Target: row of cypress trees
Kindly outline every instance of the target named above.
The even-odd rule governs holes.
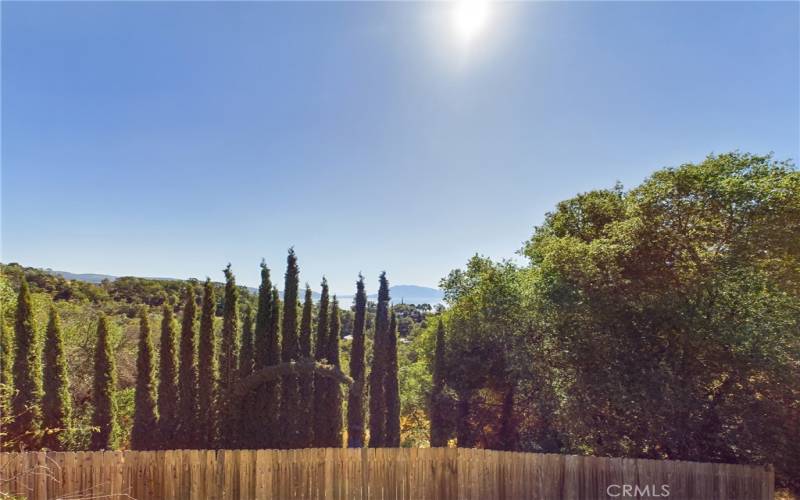
[[[0,358],[3,388],[10,389],[10,401],[4,400],[0,409],[4,415],[3,449],[35,449],[41,447],[53,450],[64,450],[68,444],[69,432],[72,427],[72,406],[66,360],[60,319],[55,308],[50,307],[43,350],[36,334],[31,296],[27,281],[21,276],[15,314],[13,354],[10,347],[12,343],[8,333],[0,321]],[[115,411],[113,396],[116,384],[116,372],[110,344],[107,318],[102,314],[98,320],[94,362],[92,433],[90,443],[90,449],[102,449],[110,447],[115,435],[114,415]]]
[[[163,305],[157,366],[147,308],[140,309],[134,418],[130,447],[137,449],[202,448],[275,448],[336,447],[342,446],[343,418],[343,397],[339,381],[312,372],[288,370],[280,379],[267,381],[243,397],[236,397],[238,382],[265,368],[315,361],[338,370],[341,326],[337,299],[330,297],[327,281],[323,279],[314,332],[312,290],[306,285],[302,307],[298,299],[299,268],[294,250],[289,250],[282,302],[263,261],[254,323],[250,308],[244,308],[240,325],[238,289],[230,265],[224,271],[226,280],[221,333],[217,339],[214,327],[216,304],[214,288],[208,278],[204,284],[197,330],[197,301],[192,284],[187,287],[178,337],[173,306]],[[55,450],[64,449],[66,432],[71,426],[71,404],[60,322],[55,308],[51,308],[45,339],[44,370],[41,347],[37,345],[29,287],[22,277],[17,305],[13,356],[9,350],[10,338],[0,343],[3,366],[13,358],[13,370],[0,370],[1,383],[15,388],[7,413],[12,417],[6,430],[16,448],[29,449],[44,447]],[[370,446],[400,446],[399,397],[397,377],[396,327],[389,305],[388,279],[381,273],[371,374],[369,380]],[[115,403],[116,373],[106,316],[98,318],[94,362],[91,450],[110,449],[116,446],[117,424]],[[350,371],[353,382],[347,397],[347,446],[358,447],[365,445],[365,399],[367,392],[365,361],[366,295],[363,276],[358,275]]]
[[[254,329],[250,310],[246,308],[240,338],[238,334],[237,290],[232,272],[227,268],[219,358],[214,355],[213,319],[214,289],[206,280],[197,356],[200,366],[195,386],[193,331],[194,299],[192,291],[188,291],[181,332],[180,367],[176,370],[171,309],[165,308],[162,322],[161,355],[157,404],[154,392],[153,356],[146,313],[142,313],[136,401],[132,447],[139,449],[184,447],[274,448],[341,447],[344,423],[342,412],[343,397],[339,383],[331,378],[312,373],[289,371],[278,380],[268,380],[241,399],[236,397],[237,382],[265,368],[314,361],[339,369],[340,318],[338,300],[330,297],[327,281],[323,278],[317,313],[316,332],[312,335],[312,290],[306,285],[302,307],[298,299],[299,268],[294,250],[288,254],[283,303],[271,282],[269,268],[262,262]],[[370,446],[399,446],[400,434],[395,320],[393,313],[389,320],[377,323],[369,393],[371,414],[380,416],[370,426]],[[358,276],[350,372],[353,383],[348,395],[347,415],[348,447],[364,446],[365,336],[367,300],[363,276]],[[384,272],[380,278],[378,310],[389,319],[388,281]]]

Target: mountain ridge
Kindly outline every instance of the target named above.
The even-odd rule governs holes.
[[[390,296],[393,303],[421,304],[426,303],[433,305],[443,303],[443,293],[440,289],[409,284],[390,286]],[[80,281],[97,284],[101,283],[105,280],[113,281],[123,277],[135,277],[137,276],[117,276],[94,273],[75,273],[44,268],[40,270],[50,274],[60,276],[68,280]],[[143,279],[173,281],[184,281],[178,278],[156,277],[137,277]],[[354,294],[337,295],[341,302],[354,299]],[[368,294],[368,300],[377,300],[377,293]],[[319,292],[312,291],[314,300],[319,300]],[[252,287],[246,288],[253,293],[257,293],[259,289]]]

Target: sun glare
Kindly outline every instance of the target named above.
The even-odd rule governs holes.
[[[476,39],[485,29],[490,15],[488,0],[458,0],[454,2],[453,11],[453,26],[455,34],[462,43],[469,43]]]

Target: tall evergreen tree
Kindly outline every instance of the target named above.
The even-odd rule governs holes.
[[[357,283],[357,292],[355,298],[355,311],[350,360],[350,375],[354,382],[348,394],[347,422],[348,426],[348,447],[355,448],[361,448],[364,443],[364,404],[363,400],[365,380],[364,376],[365,362],[365,328],[367,296],[366,295],[363,276],[359,275],[359,279]]]
[[[43,392],[42,385],[41,347],[35,331],[31,298],[28,285],[25,277],[21,276],[16,308],[13,371],[13,376],[15,393],[12,398],[11,409],[12,419],[8,427],[8,434],[20,449],[30,449],[36,447],[39,443],[39,434],[41,422],[41,409],[40,405]]]
[[[400,447],[400,401],[398,381],[397,336],[397,330],[396,317],[394,311],[392,311],[386,345],[387,361],[385,378],[384,382],[386,403],[385,447]]]
[[[200,324],[200,331],[198,351],[199,368],[198,373],[198,404],[200,411],[198,415],[198,447],[208,449],[214,447],[217,441],[217,420],[218,416],[217,385],[218,376],[216,350],[216,342],[214,332],[214,318],[216,306],[215,292],[210,279],[205,280]]]
[[[443,397],[445,385],[445,330],[443,322],[440,317],[437,328],[435,343],[435,349],[432,374],[433,380],[429,411],[430,417],[430,445],[433,447],[443,447],[447,446],[447,438],[446,421],[443,409]]]
[[[389,285],[384,271],[380,276],[380,283],[375,323],[375,332],[373,346],[373,355],[369,380],[370,389],[369,394],[369,422],[370,432],[369,447],[386,447],[385,436],[386,410],[385,399],[385,380],[387,360],[386,346],[389,327]]]
[[[280,355],[278,335],[273,324],[273,310],[277,311],[277,306],[273,302],[273,293],[269,269],[262,259],[261,266],[261,282],[259,288],[254,337],[254,370],[257,371],[271,365],[278,364]],[[277,389],[277,383],[270,381],[257,389],[252,402],[250,419],[256,424],[257,429],[253,436],[253,443],[260,448],[274,448],[277,434],[277,414],[278,410]]]
[[[240,419],[240,438],[238,447],[245,449],[256,449],[260,447],[256,439],[263,426],[258,400],[259,390],[252,390],[240,403],[239,412],[241,412]],[[242,329],[241,346],[239,358],[239,380],[245,379],[254,373],[254,342],[250,306],[246,305],[244,309],[242,320]]]
[[[10,405],[13,388],[13,341],[11,331],[6,325],[4,320],[0,315],[0,414],[6,415],[10,415]],[[0,443],[0,450],[5,450],[3,443]]]
[[[300,394],[298,414],[298,447],[309,447],[313,445],[313,374],[304,374],[300,376]],[[300,352],[299,354],[301,359],[307,360],[312,358],[311,345],[312,316],[313,308],[312,292],[310,287],[306,284],[304,300],[301,319],[299,340]]]
[[[175,448],[178,417],[178,406],[179,396],[177,378],[177,369],[175,329],[175,322],[172,307],[165,301],[162,311],[158,387],[159,443],[162,449]]]
[[[135,450],[153,450],[158,448],[158,421],[156,408],[155,377],[153,359],[153,346],[151,338],[149,322],[146,308],[142,306],[139,312],[140,327],[137,360],[137,371],[133,428],[131,434],[131,448]]]
[[[71,419],[71,402],[66,361],[61,330],[60,320],[55,308],[51,305],[46,333],[44,357],[44,394],[42,402],[43,426],[46,432],[43,438],[42,445],[51,450],[60,451],[64,448]]]
[[[326,379],[324,384],[326,409],[326,421],[324,443],[324,447],[342,448],[342,402],[341,389],[338,383],[330,379]],[[338,302],[335,295],[331,305],[330,333],[327,337],[327,353],[326,357],[329,364],[337,368],[340,368],[339,351],[339,341],[341,324]]]
[[[250,307],[246,307],[243,316],[241,351],[239,359],[239,378],[242,379],[251,375],[254,370],[254,341],[252,327],[252,321]]]
[[[219,390],[222,400],[220,422],[220,436],[222,447],[233,447],[237,446],[239,422],[237,418],[240,409],[233,407],[233,392],[238,379],[238,366],[239,344],[238,332],[239,328],[238,321],[238,291],[230,264],[224,270],[226,279],[225,294],[223,308],[223,325],[220,349],[220,373]]]
[[[180,360],[178,382],[179,400],[176,442],[182,449],[192,449],[195,445],[198,419],[197,386],[197,368],[195,358],[195,326],[196,308],[194,288],[190,283],[186,289],[186,296],[182,319],[179,356]]]
[[[329,289],[327,281],[324,276],[321,285],[322,289],[320,299],[318,306],[317,329],[314,353],[316,362],[327,362],[327,340],[329,333]],[[313,429],[314,435],[312,441],[315,447],[320,447],[324,446],[325,429],[327,423],[326,406],[325,402],[326,388],[325,384],[327,380],[323,377],[314,375],[313,397]]]
[[[285,363],[298,360],[299,348],[297,326],[298,292],[299,284],[299,269],[296,256],[293,249],[290,249],[287,258],[287,268],[285,276],[283,321],[281,330],[282,340],[282,361]],[[297,417],[299,405],[299,380],[295,374],[282,377],[281,409],[280,413],[281,423],[280,427],[283,433],[285,448],[295,448],[299,446],[299,434]]]
[[[114,449],[117,431],[115,394],[116,390],[116,373],[114,357],[110,343],[108,321],[104,314],[99,317],[97,332],[97,337],[94,361],[94,373],[93,390],[94,408],[92,416],[92,426],[97,429],[91,434],[90,449],[94,451]]]

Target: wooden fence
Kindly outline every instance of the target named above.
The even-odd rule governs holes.
[[[72,500],[96,498],[176,499],[414,499],[559,499],[638,498],[771,500],[773,496],[773,471],[768,467],[636,459],[605,458],[447,448],[421,449],[338,449],[201,451],[187,450],[148,452],[123,451],[109,452],[50,452],[0,453],[0,495],[15,495],[32,499],[59,498]]]

